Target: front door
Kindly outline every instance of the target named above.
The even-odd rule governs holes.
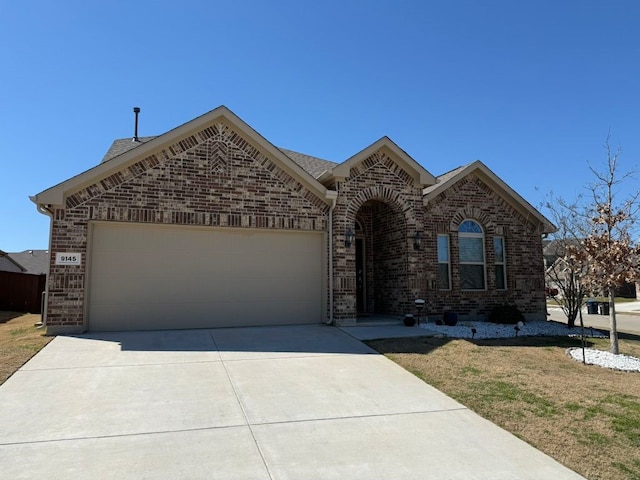
[[[361,314],[366,313],[366,297],[365,278],[364,243],[363,238],[356,238],[355,244],[356,268],[356,298],[357,314]]]

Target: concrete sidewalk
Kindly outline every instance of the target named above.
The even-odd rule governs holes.
[[[626,333],[634,335],[640,335],[640,315],[637,309],[640,308],[640,302],[629,302],[629,304],[624,304],[616,305],[616,317],[617,329],[619,333]],[[591,327],[609,332],[609,315],[587,314],[587,309],[583,307],[583,320],[585,327]],[[548,307],[548,319],[563,323],[567,323],[567,319],[561,308],[557,307]],[[579,319],[577,319],[575,324],[579,325]]]
[[[404,325],[399,324],[397,325],[371,325],[361,326],[339,327],[340,329],[359,340],[369,340],[391,338],[422,337],[427,337],[437,335],[436,331],[417,326],[408,327]]]
[[[0,387],[0,464],[3,478],[20,479],[265,479],[577,479],[582,477],[439,392],[336,327],[320,326],[275,327],[96,334],[73,337],[58,337]]]

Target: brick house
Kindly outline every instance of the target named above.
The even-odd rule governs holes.
[[[402,315],[414,312],[414,299],[426,299],[425,313],[433,317],[452,309],[464,318],[484,318],[494,304],[516,304],[529,319],[545,319],[544,270],[542,256],[542,237],[555,229],[550,222],[478,160],[436,178],[387,137],[381,139],[339,164],[275,147],[223,105],[160,136],[115,141],[102,163],[31,198],[41,212],[51,217],[50,260],[46,321],[48,333],[334,322],[340,325],[354,324],[360,315]]]

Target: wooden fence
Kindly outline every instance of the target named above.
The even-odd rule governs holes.
[[[41,306],[42,292],[44,292],[46,284],[46,275],[35,275],[12,272],[0,271],[0,310],[34,313],[41,313]]]

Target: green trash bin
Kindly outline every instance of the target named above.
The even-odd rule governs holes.
[[[599,311],[600,315],[609,315],[610,313],[610,307],[608,302],[600,302],[599,305]]]

